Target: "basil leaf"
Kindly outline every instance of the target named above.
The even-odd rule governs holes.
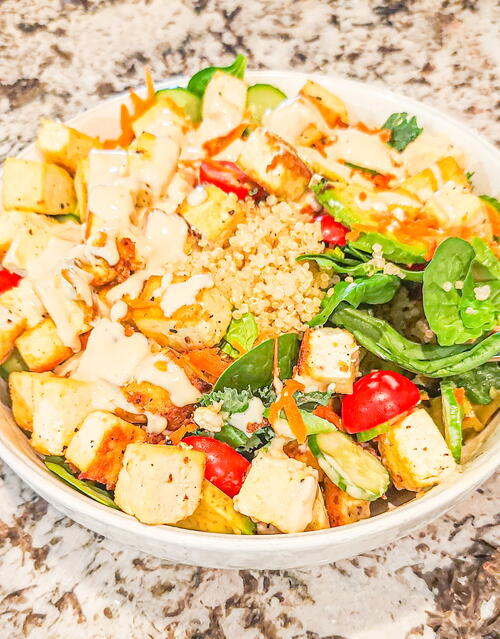
[[[250,350],[258,337],[259,329],[254,315],[250,312],[245,314],[239,319],[232,319],[224,338],[224,343],[221,350],[234,358],[238,358],[241,354],[236,345],[240,346],[245,352]]]
[[[112,493],[102,488],[95,482],[88,480],[80,480],[73,474],[63,457],[55,456],[44,456],[44,463],[49,470],[60,479],[82,493],[103,505],[118,509],[118,507],[112,499]]]
[[[391,138],[387,143],[400,152],[404,150],[408,144],[418,137],[422,133],[423,129],[418,126],[415,116],[408,118],[408,113],[404,112],[399,113],[393,113],[382,126],[382,128],[391,130]]]
[[[450,378],[457,386],[464,388],[468,398],[472,403],[479,404],[489,404],[492,400],[492,391],[500,391],[500,364],[496,362],[487,362],[475,369]]]
[[[243,79],[246,67],[247,61],[244,55],[239,54],[232,63],[226,67],[218,67],[214,66],[208,67],[199,71],[191,77],[187,86],[187,90],[201,98],[203,95],[209,82],[217,71],[221,71],[232,75],[240,79]]]
[[[226,388],[234,388],[238,390],[244,390],[248,388],[255,390],[267,386],[272,383],[273,375],[274,351],[274,339],[269,339],[256,346],[239,358],[224,371],[217,381],[213,390],[217,391]],[[283,334],[278,339],[278,360],[281,379],[289,379],[293,373],[293,366],[297,360],[299,347],[299,337],[295,334]]]

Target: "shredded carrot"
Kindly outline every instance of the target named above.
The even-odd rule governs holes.
[[[118,147],[126,147],[133,140],[134,134],[132,124],[148,109],[155,103],[155,94],[154,85],[151,73],[148,67],[145,67],[144,73],[147,90],[147,94],[145,98],[141,98],[132,90],[130,90],[130,97],[133,107],[133,113],[131,114],[127,106],[123,103],[120,108],[120,123],[121,133],[119,138],[103,140],[103,149],[112,149]]]
[[[344,428],[340,416],[328,406],[318,406],[313,410],[313,414],[328,421],[336,426],[339,430],[344,430]]]
[[[463,405],[465,400],[465,392],[464,388],[456,388],[452,390],[457,401],[460,405]]]
[[[216,381],[229,365],[229,363],[223,360],[218,353],[216,349],[210,348],[202,348],[186,352],[186,356],[191,365],[208,375]]]
[[[272,426],[276,423],[282,410],[284,411],[291,430],[299,443],[305,443],[307,435],[307,430],[306,426],[295,401],[293,395],[298,390],[304,390],[304,384],[292,379],[285,381],[283,389],[275,402],[270,406],[269,413],[269,420]]]
[[[169,435],[170,441],[173,445],[179,444],[182,439],[186,434],[195,429],[194,423],[188,423],[181,426],[176,430]]]
[[[247,351],[238,341],[233,338],[232,343],[231,345],[238,351],[240,355],[242,355],[246,353]]]
[[[206,151],[208,156],[211,157],[219,153],[230,145],[235,140],[241,137],[247,126],[247,124],[243,123],[232,130],[229,134],[209,140],[203,144],[203,147]]]

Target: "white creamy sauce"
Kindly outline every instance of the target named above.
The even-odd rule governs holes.
[[[187,198],[187,202],[189,206],[197,206],[203,203],[207,198],[207,191],[203,186],[199,185],[189,194]]]
[[[249,402],[249,405],[246,411],[239,413],[235,413],[230,416],[228,420],[229,424],[243,431],[247,434],[251,434],[247,430],[248,425],[254,423],[260,423],[263,421],[264,411],[264,406],[261,400],[254,396]]]
[[[128,311],[128,307],[126,303],[120,300],[113,304],[110,310],[110,317],[111,321],[115,322],[119,321],[125,317]]]
[[[188,306],[196,303],[196,297],[202,290],[213,287],[214,283],[212,277],[207,274],[199,274],[192,276],[185,281],[168,285],[162,297],[160,305],[165,317],[171,317],[175,311],[184,306]]]
[[[90,381],[99,378],[117,386],[121,386],[131,379],[137,366],[149,353],[149,346],[147,338],[140,333],[134,333],[130,336],[125,336],[125,330],[120,324],[107,319],[100,319],[96,324],[90,335],[86,348],[80,360],[77,368],[72,375],[75,379]]]
[[[160,415],[155,414],[145,410],[145,414],[147,418],[147,431],[153,434],[158,434],[163,432],[167,427],[168,423],[166,418]]]
[[[178,170],[174,175],[167,189],[166,193],[163,197],[156,200],[155,207],[162,210],[167,213],[175,213],[178,208],[194,188],[195,176],[186,170]]]
[[[179,144],[170,137],[162,136],[156,138],[151,156],[147,156],[143,154],[132,155],[133,165],[131,173],[134,178],[140,183],[144,184],[155,198],[160,197],[168,185],[174,174],[176,169],[180,151]]]
[[[150,354],[142,360],[134,373],[134,378],[139,382],[148,382],[169,391],[171,401],[177,406],[183,406],[194,403],[198,400],[201,395],[199,391],[192,385],[184,370],[179,366],[169,359],[163,354]]]
[[[159,137],[166,137],[170,138],[180,146],[182,145],[184,139],[183,122],[181,118],[171,108],[165,100],[164,102],[159,102],[162,106],[155,109],[156,118],[151,119],[150,114],[146,114],[146,118],[142,117],[134,124],[133,128],[137,137],[144,131]]]
[[[377,134],[368,134],[353,128],[336,130],[336,141],[332,144],[326,147],[327,159],[342,160],[364,167],[373,169],[383,174],[395,174],[396,170],[391,160],[391,151],[387,144],[384,143]]]

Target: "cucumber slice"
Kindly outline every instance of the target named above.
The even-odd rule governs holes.
[[[308,441],[310,449],[317,459],[320,466],[331,481],[354,498],[372,501],[381,497],[386,491],[389,485],[389,474],[380,461],[373,455],[358,445],[347,435],[339,431],[309,436]]]
[[[11,372],[20,371],[27,371],[28,367],[24,361],[17,350],[15,348],[9,357],[0,367],[0,375],[3,379],[7,381],[9,376]]]
[[[156,92],[156,97],[167,97],[173,100],[178,106],[182,108],[193,122],[199,122],[201,119],[201,99],[196,95],[185,88],[179,87],[169,89],[164,89]]]
[[[249,87],[247,93],[247,107],[250,112],[251,118],[253,122],[260,124],[263,116],[266,111],[275,109],[282,101],[288,98],[280,89],[268,84],[256,84]]]
[[[338,430],[333,423],[310,412],[299,409],[299,411],[304,421],[308,435],[314,435],[336,431]],[[263,415],[267,418],[269,417],[269,408],[266,408]],[[293,435],[290,429],[289,435],[293,438]],[[283,421],[286,421],[284,417],[284,413],[282,411]]]
[[[442,399],[442,406],[445,437],[446,442],[456,462],[460,463],[461,459],[462,443],[462,427],[464,416],[464,409],[455,394],[456,387],[451,381],[444,381],[440,384]]]
[[[360,443],[368,441],[388,431],[390,424],[387,422],[367,430],[357,433],[356,436],[357,442]]]
[[[59,223],[64,223],[70,221],[75,222],[79,224],[81,224],[81,220],[79,216],[73,213],[66,213],[68,214],[64,214],[53,216]]]

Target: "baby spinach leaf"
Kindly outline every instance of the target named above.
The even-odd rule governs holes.
[[[246,444],[248,440],[248,436],[240,429],[229,424],[225,424],[220,431],[214,434],[215,439],[222,441],[234,448],[238,448],[238,447]]]
[[[259,331],[255,316],[249,312],[243,315],[240,319],[232,319],[224,338],[224,343],[221,350],[234,358],[238,358],[241,353],[236,346],[239,346],[246,352],[250,350],[257,339]]]
[[[82,493],[88,496],[94,500],[106,506],[118,509],[118,507],[112,499],[112,493],[102,488],[95,482],[88,480],[80,480],[72,473],[70,468],[63,457],[55,456],[44,456],[44,463],[50,471],[60,479]]]
[[[213,390],[217,391],[226,388],[234,388],[238,390],[250,389],[255,390],[267,386],[272,383],[273,375],[274,351],[274,339],[270,339],[263,342],[243,355],[229,366],[218,379]],[[283,334],[278,339],[278,359],[281,379],[287,379],[291,377],[293,372],[293,366],[297,360],[299,347],[299,337],[295,334]]]
[[[457,386],[464,388],[468,398],[472,403],[479,404],[489,404],[492,400],[491,391],[500,391],[500,364],[497,362],[487,362],[475,369],[450,378]]]
[[[394,276],[382,274],[376,274],[371,277],[363,279],[358,279],[350,283],[343,281],[335,285],[332,296],[327,297],[323,308],[313,319],[308,322],[309,326],[314,327],[324,325],[332,313],[342,301],[347,302],[356,308],[362,303],[373,304],[381,304],[390,301],[400,286],[400,279]]]
[[[471,243],[475,251],[477,261],[490,271],[494,278],[500,279],[500,261],[491,249],[482,239],[476,237],[471,240]]]
[[[388,144],[400,152],[404,150],[408,144],[418,137],[422,133],[423,129],[418,126],[415,116],[408,118],[408,113],[404,112],[392,114],[382,126],[382,128],[391,130],[391,137]]]
[[[444,346],[429,344],[418,344],[406,339],[385,321],[372,316],[368,312],[342,305],[332,314],[331,321],[336,325],[343,327],[352,332],[359,344],[375,355],[385,360],[393,362],[410,371],[431,377],[444,377],[460,374],[475,368],[486,362],[500,350],[500,333],[493,334],[472,344],[449,346]]]
[[[240,79],[243,79],[247,62],[245,55],[239,54],[235,59],[232,64],[226,67],[220,67],[212,66],[201,70],[192,76],[187,86],[188,91],[200,97],[202,97],[209,82],[217,71],[222,71],[232,75]]]

